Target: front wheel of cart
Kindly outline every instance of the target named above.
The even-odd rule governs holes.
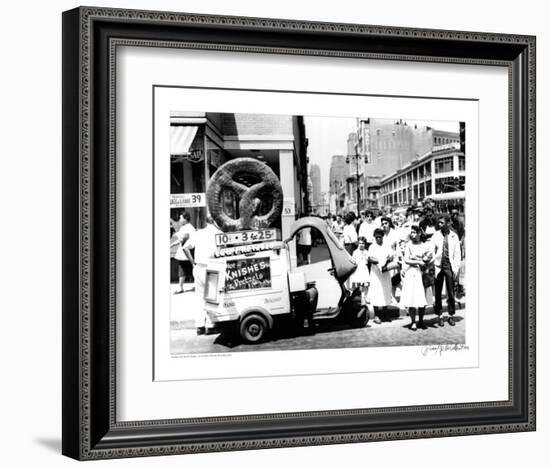
[[[243,319],[240,324],[240,335],[242,339],[248,343],[254,344],[258,343],[264,339],[268,331],[268,323],[266,319],[262,316],[258,314],[250,314]]]

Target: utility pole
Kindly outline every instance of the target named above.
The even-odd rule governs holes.
[[[359,176],[359,157],[360,157],[358,152],[357,145],[355,145],[355,152],[356,174],[356,188],[357,210],[357,219],[360,219],[360,197]]]

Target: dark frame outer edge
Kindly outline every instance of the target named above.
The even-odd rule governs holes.
[[[81,419],[80,408],[80,366],[79,351],[80,347],[79,264],[79,211],[79,188],[80,184],[79,161],[79,133],[80,129],[79,106],[80,91],[79,80],[79,64],[80,49],[79,30],[80,20],[79,9],[64,12],[62,20],[62,124],[63,131],[62,145],[62,359],[62,454],[79,459],[80,445],[80,423]]]
[[[527,280],[534,277],[534,37],[395,28],[360,25],[336,25],[295,21],[106,9],[83,7],[64,13],[63,170],[63,213],[64,257],[63,336],[64,340],[63,454],[82,459],[122,457],[325,444],[531,430],[535,428],[534,403],[534,286]],[[120,427],[109,425],[108,393],[110,386],[105,357],[111,350],[102,336],[109,323],[105,322],[106,286],[100,284],[102,276],[98,271],[105,271],[109,237],[99,224],[110,219],[89,204],[107,205],[108,164],[97,155],[104,153],[105,138],[96,136],[109,133],[100,120],[86,120],[96,93],[106,92],[105,77],[93,82],[80,74],[90,72],[86,64],[104,67],[93,53],[92,24],[100,22],[144,28],[148,22],[161,28],[179,20],[182,27],[210,30],[202,33],[220,38],[220,32],[211,29],[228,29],[224,24],[235,22],[229,29],[255,29],[254,34],[284,33],[295,27],[304,30],[305,37],[313,31],[326,42],[333,27],[349,40],[354,33],[386,36],[399,35],[406,41],[411,36],[429,37],[431,44],[439,44],[442,39],[474,42],[475,46],[493,43],[514,56],[512,103],[523,111],[511,114],[512,144],[519,155],[510,167],[514,190],[510,200],[514,222],[511,228],[516,243],[520,231],[529,236],[529,245],[523,244],[522,255],[510,259],[521,271],[522,283],[514,283],[513,307],[515,311],[513,337],[516,348],[511,362],[519,373],[513,380],[514,404],[491,411],[482,407],[462,410],[463,425],[451,415],[458,410],[458,404],[446,407],[447,419],[441,412],[439,420],[411,429],[404,423],[387,426],[379,425],[368,432],[353,431],[350,425],[365,425],[349,416],[350,430],[328,431],[330,417],[313,426],[308,434],[299,430],[293,435],[289,424],[287,434],[266,431],[253,439],[236,439],[229,431],[201,430],[200,424],[195,426],[192,444],[182,444],[182,425],[166,423]],[[89,151],[88,132],[80,127],[93,121],[91,132],[98,146]],[[430,412],[407,413],[407,421]],[[78,85],[71,90],[65,90],[67,81]],[[97,115],[108,115],[100,104]],[[242,427],[247,421],[238,421],[235,416],[234,424]],[[517,177],[521,179],[521,185],[514,184]],[[528,215],[533,224],[525,223]],[[472,415],[477,422],[467,421]],[[417,58],[412,50],[410,58]],[[76,285],[77,290],[66,290]],[[515,217],[520,212],[521,220]]]

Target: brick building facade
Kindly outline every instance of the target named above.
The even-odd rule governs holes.
[[[171,112],[171,194],[196,193],[205,194],[209,178],[224,162],[239,157],[251,157],[266,163],[279,178],[283,190],[285,209],[277,226],[281,229],[283,238],[290,230],[290,226],[299,214],[308,211],[307,186],[307,142],[303,118],[299,116],[250,114],[184,112]],[[191,221],[196,228],[204,227],[207,209],[204,205],[185,208],[191,214]],[[181,208],[172,205],[171,215],[174,219]],[[231,200],[228,200],[228,209],[231,209]]]

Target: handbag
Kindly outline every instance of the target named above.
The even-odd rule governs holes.
[[[422,276],[422,280],[424,288],[432,287],[435,283],[435,268],[432,266],[425,266],[423,267]]]

